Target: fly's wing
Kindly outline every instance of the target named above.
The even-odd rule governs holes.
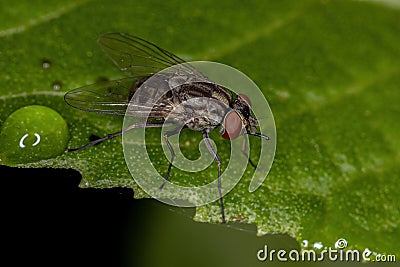
[[[75,108],[87,111],[100,113],[124,115],[129,102],[130,89],[135,82],[135,78],[126,78],[121,80],[109,81],[105,81],[75,89],[70,91],[65,94],[64,99],[68,104]]]
[[[104,51],[111,59],[115,65],[129,76],[150,76],[163,70],[166,68],[172,67],[179,64],[175,69],[181,74],[203,80],[207,78],[201,74],[201,73],[177,56],[149,42],[137,37],[122,33],[109,33],[100,37],[98,41],[99,44]]]
[[[130,106],[128,114],[131,116],[139,118],[145,118],[155,120],[161,120],[164,118],[164,114],[156,107],[147,103],[137,107],[133,108],[129,102],[131,94],[135,93],[136,88],[135,85],[143,79],[143,77],[133,78],[131,77],[118,80],[101,82],[76,89],[70,91],[64,96],[64,100],[70,105],[75,108],[91,112],[103,113],[108,114],[125,115],[128,108]]]
[[[209,80],[192,66],[173,54],[155,45],[140,38],[121,33],[110,33],[102,36],[98,41],[100,45],[105,52],[118,67],[127,74],[130,78],[113,81],[102,82],[73,90],[67,93],[64,98],[69,105],[82,110],[101,113],[125,115],[149,119],[163,119],[172,108],[171,103],[165,100],[164,96],[171,90],[186,81],[207,81]],[[146,80],[146,85],[142,87],[141,85],[148,77],[152,77],[148,83]],[[132,98],[133,93],[137,94]]]

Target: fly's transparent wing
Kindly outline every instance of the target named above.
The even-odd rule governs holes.
[[[139,77],[133,78],[131,77],[118,80],[110,81],[106,81],[86,86],[67,92],[63,99],[72,107],[86,111],[106,114],[127,115],[134,117],[150,120],[163,120],[172,107],[162,102],[163,98],[159,93],[166,90],[160,90],[153,88],[146,90],[147,92],[140,100],[133,103],[130,100],[140,86],[148,77]],[[156,96],[161,100],[157,103],[153,100]],[[161,88],[162,84],[158,84],[157,88]],[[162,79],[158,79],[155,81],[162,81]]]
[[[137,37],[122,33],[108,33],[99,38],[98,42],[101,47],[114,63],[119,68],[129,76],[150,76],[161,71],[166,68],[172,67],[171,70],[175,70],[179,74],[203,80],[207,79],[201,73],[177,56],[147,41]],[[178,65],[180,66],[173,67],[173,66]]]
[[[68,104],[75,108],[87,111],[100,113],[124,115],[129,102],[129,99],[131,88],[137,79],[131,78],[120,79],[122,80],[109,81],[105,81],[72,90],[65,94],[64,99]]]
[[[127,115],[150,120],[154,119],[157,120],[164,119],[173,107],[171,102],[167,96],[168,92],[172,91],[184,83],[204,81],[209,82],[209,80],[192,66],[173,54],[149,42],[137,37],[122,33],[110,33],[102,36],[98,41],[100,46],[116,65],[130,77],[114,81],[102,82],[73,90],[67,93],[64,98],[67,103],[73,107],[86,111],[110,114]],[[149,82],[145,81],[150,77]],[[141,83],[145,83],[143,87]]]

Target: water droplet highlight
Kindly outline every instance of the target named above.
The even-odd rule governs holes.
[[[25,143],[25,139],[30,135],[28,134],[24,134],[21,138],[19,142],[19,147],[24,148],[26,147]],[[39,134],[38,133],[34,133],[35,138],[36,136],[36,142],[35,140],[33,144],[32,145],[33,147],[39,144],[41,140],[41,138]]]

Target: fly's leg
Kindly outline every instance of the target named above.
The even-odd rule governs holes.
[[[248,162],[252,165],[254,169],[257,169],[257,167],[250,158],[247,152],[246,153],[248,142],[247,138],[243,137],[242,148],[241,150],[244,155],[248,160]]]
[[[211,142],[210,141],[209,136],[207,131],[204,131],[203,134],[203,139],[207,148],[212,156],[215,162],[217,163],[218,167],[218,188],[220,199],[221,210],[222,218],[222,223],[224,223],[226,222],[225,218],[225,214],[224,205],[222,194],[221,175],[221,162],[219,157],[217,153],[212,146]]]
[[[242,152],[246,157],[247,158],[249,163],[256,169],[254,170],[261,170],[264,168],[257,167],[251,160],[249,156],[246,151],[247,145],[247,140],[244,136],[242,146]],[[265,140],[270,140],[270,138],[269,137],[265,135],[260,133],[256,133],[254,129],[254,127],[252,127],[250,131],[243,133],[245,134],[259,137]]]
[[[79,147],[73,148],[68,148],[66,152],[70,152],[82,150],[87,148],[98,144],[107,140],[111,139],[120,135],[122,135],[123,131],[118,131],[120,132],[113,133],[101,138],[95,140],[85,145]]]
[[[169,137],[179,133],[181,131],[182,127],[178,127],[174,129],[165,133],[164,136],[167,146],[171,154],[171,157],[167,172],[164,178],[164,180],[160,187],[159,186],[159,190],[162,190],[166,184],[169,178],[170,173],[173,163],[173,161],[175,157],[176,156],[172,146],[168,139]]]
[[[248,141],[247,138],[243,137],[242,149],[241,150],[244,155],[247,159],[251,166],[256,170],[262,170],[262,168],[256,166],[256,165],[250,158],[247,152],[246,153]]]
[[[70,152],[77,151],[96,145],[105,141],[121,135],[126,132],[132,129],[138,128],[151,127],[160,127],[164,124],[162,122],[158,123],[152,123],[140,122],[142,123],[137,123],[133,124],[122,130],[108,135],[104,137],[97,139],[85,145],[75,148],[70,148],[66,150],[66,152]]]

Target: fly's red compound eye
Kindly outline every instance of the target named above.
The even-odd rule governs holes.
[[[224,123],[224,127],[225,131],[222,135],[222,137],[228,140],[232,140],[236,138],[240,135],[242,128],[242,121],[240,117],[237,112],[233,111],[231,111],[226,115]]]
[[[250,98],[246,95],[242,94],[238,94],[238,95],[237,97],[242,100],[246,102],[247,103],[250,108],[251,106],[251,102]]]

